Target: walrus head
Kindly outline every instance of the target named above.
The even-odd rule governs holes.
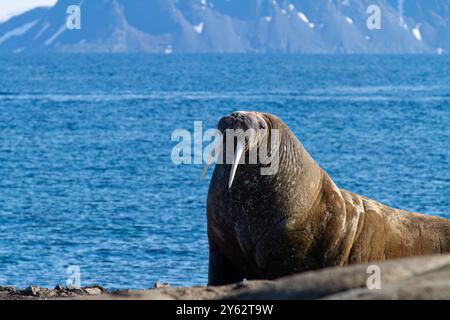
[[[232,186],[235,176],[239,164],[252,163],[250,153],[256,156],[252,165],[262,161],[260,156],[258,160],[258,155],[261,155],[261,146],[263,141],[267,147],[267,140],[271,137],[272,122],[269,115],[262,113],[251,111],[238,111],[224,117],[219,120],[218,127],[223,136],[224,148],[224,153],[227,158],[226,164],[231,164],[231,166],[228,188]],[[248,158],[248,162],[244,161]]]
[[[217,127],[221,134],[221,143],[216,145],[217,162],[216,171],[221,172],[221,177],[228,171],[227,182],[229,190],[234,184],[238,170],[241,178],[246,177],[243,181],[254,180],[255,175],[266,176],[268,179],[259,179],[260,183],[270,180],[268,176],[279,176],[279,169],[285,169],[284,177],[287,183],[292,184],[290,174],[292,170],[301,170],[305,164],[315,166],[315,162],[310,157],[296,136],[282,120],[271,114],[253,111],[237,111],[221,118],[218,123]],[[206,171],[212,160],[207,160],[201,178],[205,175]]]

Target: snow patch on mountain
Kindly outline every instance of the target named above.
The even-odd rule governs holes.
[[[422,36],[420,30],[420,25],[417,25],[416,27],[412,29],[413,36],[419,41],[423,40],[422,39]]]
[[[7,32],[0,37],[0,44],[1,44],[6,41],[13,37],[17,37],[22,35],[29,31],[38,21],[39,20],[35,20],[35,21],[30,22],[23,25]]]
[[[204,22],[199,23],[198,25],[194,26],[194,30],[199,34],[202,34],[203,32],[204,26]]]

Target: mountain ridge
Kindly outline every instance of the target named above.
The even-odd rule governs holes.
[[[450,0],[435,0],[431,2],[422,0],[399,1],[393,0],[178,0],[80,0],[59,0],[55,6],[34,9],[0,24],[0,52],[104,52],[191,53],[433,53],[443,54],[450,51]],[[66,28],[67,7],[74,4],[81,7],[81,30],[71,30]],[[370,30],[367,26],[367,8],[371,5],[379,6],[381,14],[381,29]]]

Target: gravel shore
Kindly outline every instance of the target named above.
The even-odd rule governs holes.
[[[35,300],[56,299],[125,299],[148,300],[213,300],[220,299],[243,300],[300,299],[381,299],[443,299],[450,300],[450,255],[423,257],[395,260],[369,265],[356,265],[340,268],[332,268],[298,274],[273,281],[246,281],[241,283],[219,287],[183,287],[173,288],[167,285],[157,283],[154,288],[138,291],[127,290],[119,291],[109,291],[99,286],[71,289],[60,286],[50,289],[31,286],[24,289],[17,289],[13,287],[0,287],[0,299],[7,300],[20,300],[31,299]],[[372,274],[373,266],[379,270],[379,280],[380,288],[369,288],[374,274]]]

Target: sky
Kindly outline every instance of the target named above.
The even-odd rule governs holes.
[[[41,6],[51,6],[55,4],[58,0],[0,0],[0,23],[10,18],[15,15],[19,14],[31,9]]]

